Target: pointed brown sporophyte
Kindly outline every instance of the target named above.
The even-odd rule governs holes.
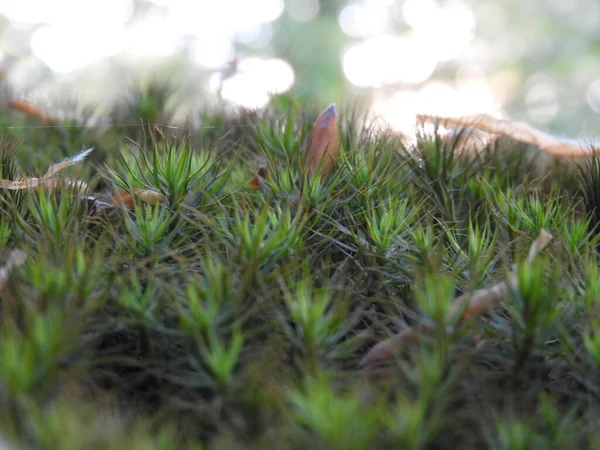
[[[449,309],[448,313],[451,317],[460,314],[460,321],[463,322],[485,311],[504,300],[511,288],[515,289],[518,284],[517,272],[514,270],[508,274],[506,279],[489,287],[466,293],[458,297]],[[428,330],[428,326],[420,324],[416,326],[408,328],[376,344],[362,359],[359,364],[363,368],[369,367],[394,355],[400,345],[410,343],[418,343],[420,339],[420,333]],[[545,248],[552,239],[552,235],[547,231],[542,229],[530,248],[526,262],[531,265],[538,253]]]
[[[553,136],[539,130],[524,122],[519,122],[508,120],[499,119],[487,114],[481,114],[459,117],[444,117],[422,114],[417,116],[417,123],[429,122],[438,123],[446,128],[471,128],[496,135],[508,137],[517,141],[537,146],[543,151],[558,156],[581,157],[590,156],[594,151],[585,148],[574,140]]]
[[[340,141],[339,137],[337,115],[334,102],[319,115],[314,124],[308,144],[306,146],[302,160],[302,169],[307,172],[309,179],[320,171],[322,180],[331,170],[340,153]],[[266,169],[262,166],[256,175],[249,183],[249,188],[254,189],[260,189],[261,185],[261,179],[267,179]],[[299,188],[299,182],[295,183]]]
[[[324,178],[331,170],[340,152],[340,145],[337,116],[336,112],[335,103],[333,103],[325,110],[318,117],[314,124],[311,136],[305,151],[303,159],[303,169],[308,171],[309,178],[314,176],[322,166],[321,173],[321,178]]]

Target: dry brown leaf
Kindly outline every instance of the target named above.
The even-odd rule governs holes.
[[[502,301],[509,292],[509,288],[517,288],[517,275],[514,271],[509,273],[506,280],[485,288],[479,289],[471,293],[463,294],[457,298],[449,309],[449,315],[452,316],[462,311],[460,321],[464,322],[472,317],[485,311]],[[419,332],[429,329],[427,325],[420,324],[415,327],[408,328],[375,345],[362,359],[359,363],[361,367],[368,367],[393,355],[398,346],[403,343],[419,343]],[[542,229],[539,235],[530,248],[526,263],[531,264],[539,252],[548,245],[553,236],[547,231]]]
[[[82,180],[66,179],[64,179],[63,182],[66,186],[72,189],[83,192],[87,192],[88,188],[88,184]]]
[[[94,148],[90,148],[85,150],[70,158],[68,158],[59,163],[54,164],[50,166],[46,173],[44,174],[43,178],[48,178],[53,176],[57,173],[72,165],[73,165],[82,161],[93,152]]]
[[[320,114],[314,124],[311,137],[305,151],[303,161],[303,168],[312,176],[317,173],[322,162],[323,165],[321,175],[322,179],[329,173],[340,153],[340,145],[336,113],[335,104],[331,104],[327,109]]]
[[[7,262],[0,269],[0,290],[2,290],[6,284],[12,272],[17,268],[22,266],[26,262],[27,254],[23,251],[18,249],[14,249],[10,254]]]
[[[88,188],[88,184],[81,180],[65,179],[61,180],[53,177],[41,178],[25,177],[15,181],[11,180],[0,179],[0,188],[12,190],[18,190],[30,188],[42,187],[48,191],[51,192],[61,183],[67,187],[77,191],[86,191]]]
[[[19,100],[11,100],[9,103],[10,107],[26,114],[41,121],[46,124],[53,125],[58,123],[58,119],[48,114],[40,108],[27,102]]]
[[[145,189],[132,189],[131,192],[124,190],[117,192],[109,204],[112,207],[124,206],[129,207],[133,206],[135,198],[138,197],[143,201],[152,205],[157,205],[164,202],[164,196],[157,191]]]
[[[450,314],[455,314],[464,308],[461,320],[467,320],[473,316],[481,313],[503,300],[508,293],[509,287],[513,289],[517,287],[517,276],[515,270],[507,275],[507,279],[489,287],[477,290],[471,294],[464,294],[458,297],[450,309]],[[530,248],[527,259],[527,264],[532,264],[537,254],[547,246],[552,239],[552,235],[547,230],[542,229]]]
[[[468,154],[479,153],[500,136],[471,128],[462,128],[460,129],[449,129],[447,133],[443,137],[444,141],[452,144],[452,146],[457,153],[461,153],[463,152]]]
[[[57,184],[57,180],[54,178],[57,173],[72,165],[76,164],[84,160],[95,149],[91,148],[83,151],[72,157],[50,166],[46,173],[41,178],[30,177],[26,177],[20,180],[10,180],[0,179],[0,188],[14,190],[18,190],[37,187],[37,186],[43,185],[51,191]],[[65,180],[68,187],[83,187],[87,190],[87,185],[85,182],[77,180]]]
[[[69,189],[79,192],[85,192],[89,189],[87,183],[81,180],[77,180],[65,178],[52,177],[47,179],[37,187],[40,187],[48,192],[53,192],[57,186],[61,185]],[[23,178],[17,181],[26,182],[32,180],[32,178]]]
[[[361,360],[359,364],[360,368],[367,368],[382,360],[386,359],[394,355],[400,345],[405,343],[412,344],[417,344],[420,340],[418,332],[425,327],[419,326],[408,328],[374,345]]]
[[[587,149],[573,140],[564,139],[552,136],[535,128],[524,122],[519,122],[508,120],[499,119],[487,114],[481,114],[459,117],[444,117],[421,114],[417,116],[417,122],[431,122],[438,123],[447,128],[461,128],[466,127],[473,128],[490,133],[505,136],[515,140],[537,146],[544,151],[559,156],[582,157],[588,156],[593,153],[590,149]]]

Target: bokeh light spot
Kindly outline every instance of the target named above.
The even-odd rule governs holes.
[[[347,49],[343,55],[343,70],[348,80],[353,84],[359,87],[380,87],[387,84],[400,83],[418,83],[424,81],[431,76],[437,65],[437,61],[431,54],[422,51],[417,42],[409,36],[402,37],[390,36],[380,36],[368,39]]]
[[[431,19],[439,14],[440,10],[439,6],[435,0],[406,0],[402,6],[402,12],[405,22],[410,26],[416,29],[419,28],[426,28],[430,26]]]
[[[196,38],[190,46],[189,51],[192,61],[202,66],[213,69],[220,68],[233,58],[234,52],[232,41],[228,39],[217,39],[209,40],[198,38]]]
[[[236,31],[235,40],[245,45],[256,49],[263,48],[268,45],[271,40],[273,35],[271,24],[263,24],[249,28]]]
[[[362,0],[345,6],[340,12],[338,16],[338,20],[340,27],[345,34],[352,37],[364,37],[383,34],[388,31],[389,12],[386,4],[381,2],[367,1]]]
[[[295,76],[292,67],[285,61],[278,59],[247,58],[239,63],[237,74],[224,81],[222,91],[223,98],[235,104],[249,108],[260,108],[267,103],[270,95],[285,92],[293,85]],[[210,86],[214,91],[219,85],[219,75],[215,74],[211,79]]]
[[[300,22],[304,22],[313,20],[318,14],[320,9],[320,5],[319,0],[288,0],[286,3],[286,10],[288,15],[294,20]]]
[[[99,28],[115,26],[122,26],[131,18],[134,8],[133,0],[55,0],[51,1],[45,0],[0,0],[0,13],[13,20],[28,23],[38,23],[50,25],[61,25],[70,27],[77,23],[81,24],[85,23],[90,28]]]
[[[559,108],[556,89],[551,79],[543,75],[533,75],[526,83],[526,89],[525,100],[529,117],[533,120],[540,123],[545,123],[549,122],[555,118]]]
[[[123,48],[123,30],[116,29],[102,35],[95,30],[90,30],[84,23],[72,27],[47,25],[40,28],[32,35],[31,42],[33,53],[42,60],[55,72],[64,74],[82,69],[86,66],[103,58],[118,54]]]
[[[586,95],[586,99],[589,105],[594,112],[600,113],[600,80],[595,80],[588,87]]]
[[[166,33],[166,21],[163,17],[156,15],[148,15],[141,20],[137,22],[127,30],[125,46],[128,52],[138,55],[159,58],[169,56],[178,50],[181,45],[181,41],[179,37],[171,33]]]

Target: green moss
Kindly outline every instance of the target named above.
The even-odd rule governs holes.
[[[78,129],[34,128],[34,121],[18,116],[0,116],[4,136],[0,143],[0,169],[3,179],[42,173],[49,163],[93,145],[97,149],[88,160],[65,171],[69,177],[87,181],[98,200],[108,201],[117,189],[151,189],[162,194],[165,202],[152,206],[138,200],[132,208],[91,208],[70,191],[0,191],[0,261],[18,247],[29,255],[26,264],[12,274],[0,297],[0,430],[16,447],[76,449],[85,448],[438,448],[592,448],[598,440],[595,424],[600,390],[597,201],[600,178],[595,158],[577,167],[513,142],[493,143],[475,158],[456,151],[457,141],[424,134],[409,148],[390,132],[377,133],[352,111],[339,111],[342,154],[325,180],[303,178],[300,155],[319,109],[280,96],[263,112],[203,113],[200,128],[190,133],[144,123],[132,128]],[[541,229],[549,230],[555,238],[534,264],[518,268],[519,288],[480,317],[460,328],[447,313],[456,294],[496,283],[521,260]],[[421,320],[433,323],[436,330],[375,369],[359,369],[359,361],[375,343]],[[162,115],[159,101],[138,98],[125,113],[149,121]],[[258,190],[248,186],[261,166],[266,169]]]

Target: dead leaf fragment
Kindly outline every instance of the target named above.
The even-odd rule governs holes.
[[[518,284],[517,275],[514,269],[505,280],[486,288],[479,289],[471,293],[465,293],[458,297],[449,309],[448,314],[451,316],[462,312],[459,322],[463,322],[501,302],[509,292],[509,288],[516,288]],[[359,364],[363,369],[393,355],[400,344],[405,343],[419,343],[419,333],[428,329],[428,325],[421,324],[408,328],[376,344],[362,359]],[[543,228],[530,248],[526,263],[531,264],[539,252],[545,248],[554,236]]]
[[[594,152],[585,148],[574,140],[555,137],[539,130],[524,122],[519,122],[508,120],[499,119],[487,114],[481,114],[459,117],[443,117],[431,115],[421,114],[417,116],[417,122],[431,122],[438,123],[447,128],[460,128],[469,127],[482,131],[511,138],[518,141],[537,146],[543,151],[559,156],[582,157],[588,156]]]
[[[76,164],[84,160],[87,156],[93,152],[94,148],[89,148],[72,157],[66,159],[58,163],[51,165],[45,174],[41,178],[30,177],[26,177],[19,180],[10,180],[0,179],[0,188],[12,190],[18,190],[37,187],[38,186],[43,185],[50,190],[54,189],[57,184],[57,180],[54,178],[57,173],[72,165]],[[87,185],[85,182],[77,180],[65,180],[68,187],[75,188],[83,188],[87,189]]]
[[[472,128],[459,128],[455,129],[449,129],[447,133],[443,138],[445,142],[452,144],[453,149],[458,153],[463,152],[468,154],[479,153],[487,146],[499,137],[499,136],[476,129]]]
[[[380,361],[388,358],[394,355],[400,345],[404,343],[415,344],[420,341],[418,333],[420,327],[408,328],[374,345],[361,360],[359,364],[361,368],[369,367]]]
[[[340,145],[338,129],[338,124],[336,115],[335,102],[325,110],[318,117],[314,124],[311,137],[305,151],[303,161],[303,169],[308,170],[309,176],[314,176],[318,171],[321,164],[323,164],[321,178],[324,178],[330,171],[340,153]]]
[[[133,206],[136,196],[146,203],[153,205],[157,205],[164,202],[164,196],[157,191],[145,189],[133,189],[129,191],[124,190],[117,192],[109,204],[112,207],[124,206],[129,207]]]
[[[44,182],[38,186],[44,189],[48,192],[53,192],[58,186],[62,186],[76,192],[85,192],[89,189],[87,183],[82,180],[78,180],[66,178],[51,177]],[[19,181],[26,181],[31,180],[31,178],[24,178]]]

